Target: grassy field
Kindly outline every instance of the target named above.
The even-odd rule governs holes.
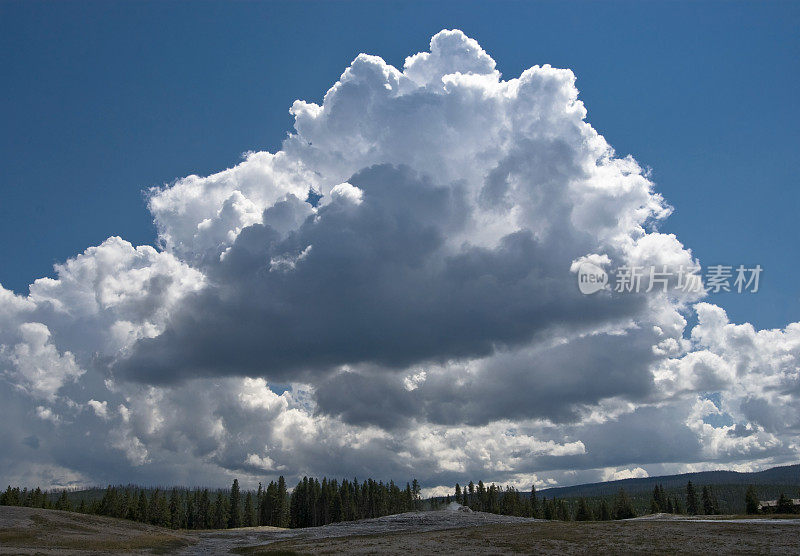
[[[454,511],[413,512],[356,522],[347,522],[320,527],[290,530],[271,527],[260,527],[211,531],[175,531],[124,520],[50,510],[15,507],[0,507],[0,554],[304,554],[531,554],[800,554],[800,519],[755,518],[729,515],[727,519],[690,520],[659,516],[624,521],[583,523],[534,520],[474,512],[467,513]]]
[[[169,553],[195,543],[196,539],[178,532],[128,521],[52,510],[0,507],[0,554],[43,554],[130,553]]]
[[[236,549],[236,553],[253,555],[268,554],[411,554],[415,553],[464,554],[502,554],[507,553],[544,554],[800,554],[800,526],[786,522],[740,523],[677,521],[627,521],[623,522],[566,523],[561,522],[491,525],[468,529],[457,529],[420,533],[406,532],[299,541],[295,540],[284,541],[260,547],[256,546]]]

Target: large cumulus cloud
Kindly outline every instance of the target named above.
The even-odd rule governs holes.
[[[792,410],[798,397],[798,323],[772,332],[729,323],[724,311],[692,293],[580,294],[573,271],[582,260],[612,268],[624,265],[694,266],[698,262],[678,238],[657,231],[671,210],[637,161],[618,155],[589,123],[571,71],[542,65],[506,80],[480,45],[459,31],[442,31],[431,39],[430,51],[408,57],[402,70],[361,53],[318,103],[294,102],[294,130],[277,153],[248,153],[240,164],[208,177],[189,176],[150,191],[148,204],[159,233],[157,249],[113,238],[56,267],[57,278],[36,280],[25,297],[0,288],[0,370],[3,418],[21,425],[0,433],[9,451],[0,456],[8,477],[62,484],[96,481],[226,482],[232,473],[244,478],[311,473],[421,479],[427,488],[473,478],[540,485],[715,465],[760,465],[797,459],[800,416]],[[699,322],[689,330],[686,317],[694,310]]]

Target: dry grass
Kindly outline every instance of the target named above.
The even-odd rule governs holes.
[[[49,553],[54,554],[83,553],[160,553],[171,552],[197,542],[194,538],[169,530],[117,519],[40,509],[0,507],[0,553]]]
[[[375,554],[442,553],[499,554],[508,553],[569,554],[710,554],[759,554],[772,553],[797,554],[800,550],[800,531],[796,524],[770,522],[758,523],[725,523],[636,521],[628,522],[565,523],[557,522],[496,525],[422,533],[394,533],[311,540],[288,540],[264,546],[251,546],[236,551],[243,554]]]
[[[22,543],[27,543],[35,541],[36,537],[35,533],[29,530],[20,528],[10,528],[6,529],[0,530],[0,545],[16,545]]]
[[[47,510],[0,507],[0,554],[92,554],[201,552],[207,554],[225,553],[286,555],[309,554],[513,554],[517,553],[560,554],[800,554],[800,523],[778,519],[710,521],[681,521],[658,518],[617,522],[569,523],[506,519],[500,516],[451,512],[420,512],[338,525],[298,530],[263,528],[200,532],[175,531],[129,521]]]

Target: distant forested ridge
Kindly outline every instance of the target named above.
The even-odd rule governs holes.
[[[759,472],[711,471],[642,478],[625,479],[613,481],[543,489],[543,495],[573,500],[582,497],[589,499],[610,498],[622,487],[630,495],[637,513],[642,514],[648,512],[652,490],[660,484],[669,496],[682,496],[689,481],[696,485],[707,485],[712,487],[718,499],[721,512],[727,514],[745,514],[745,500],[748,486],[753,485],[757,497],[761,500],[776,500],[782,492],[796,497],[800,486],[800,464],[770,468]]]

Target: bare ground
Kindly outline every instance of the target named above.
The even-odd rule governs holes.
[[[0,554],[51,554],[142,553],[168,553],[197,542],[196,538],[179,532],[130,521],[61,511],[32,508],[0,506]]]
[[[800,528],[797,523],[783,522],[736,523],[706,521],[702,522],[673,520],[663,521],[644,521],[600,522],[582,523],[546,522],[494,525],[419,533],[396,533],[365,535],[324,539],[290,540],[237,550],[243,554],[537,554],[800,554]]]
[[[448,511],[416,512],[321,527],[293,530],[265,527],[217,531],[174,531],[127,521],[63,512],[25,508],[0,507],[0,554],[107,554],[111,553],[244,554],[409,554],[455,553],[498,554],[528,553],[555,554],[567,553],[654,554],[800,554],[800,520],[748,519],[692,519],[658,516],[613,522],[569,523],[509,517],[477,512],[467,513]]]

